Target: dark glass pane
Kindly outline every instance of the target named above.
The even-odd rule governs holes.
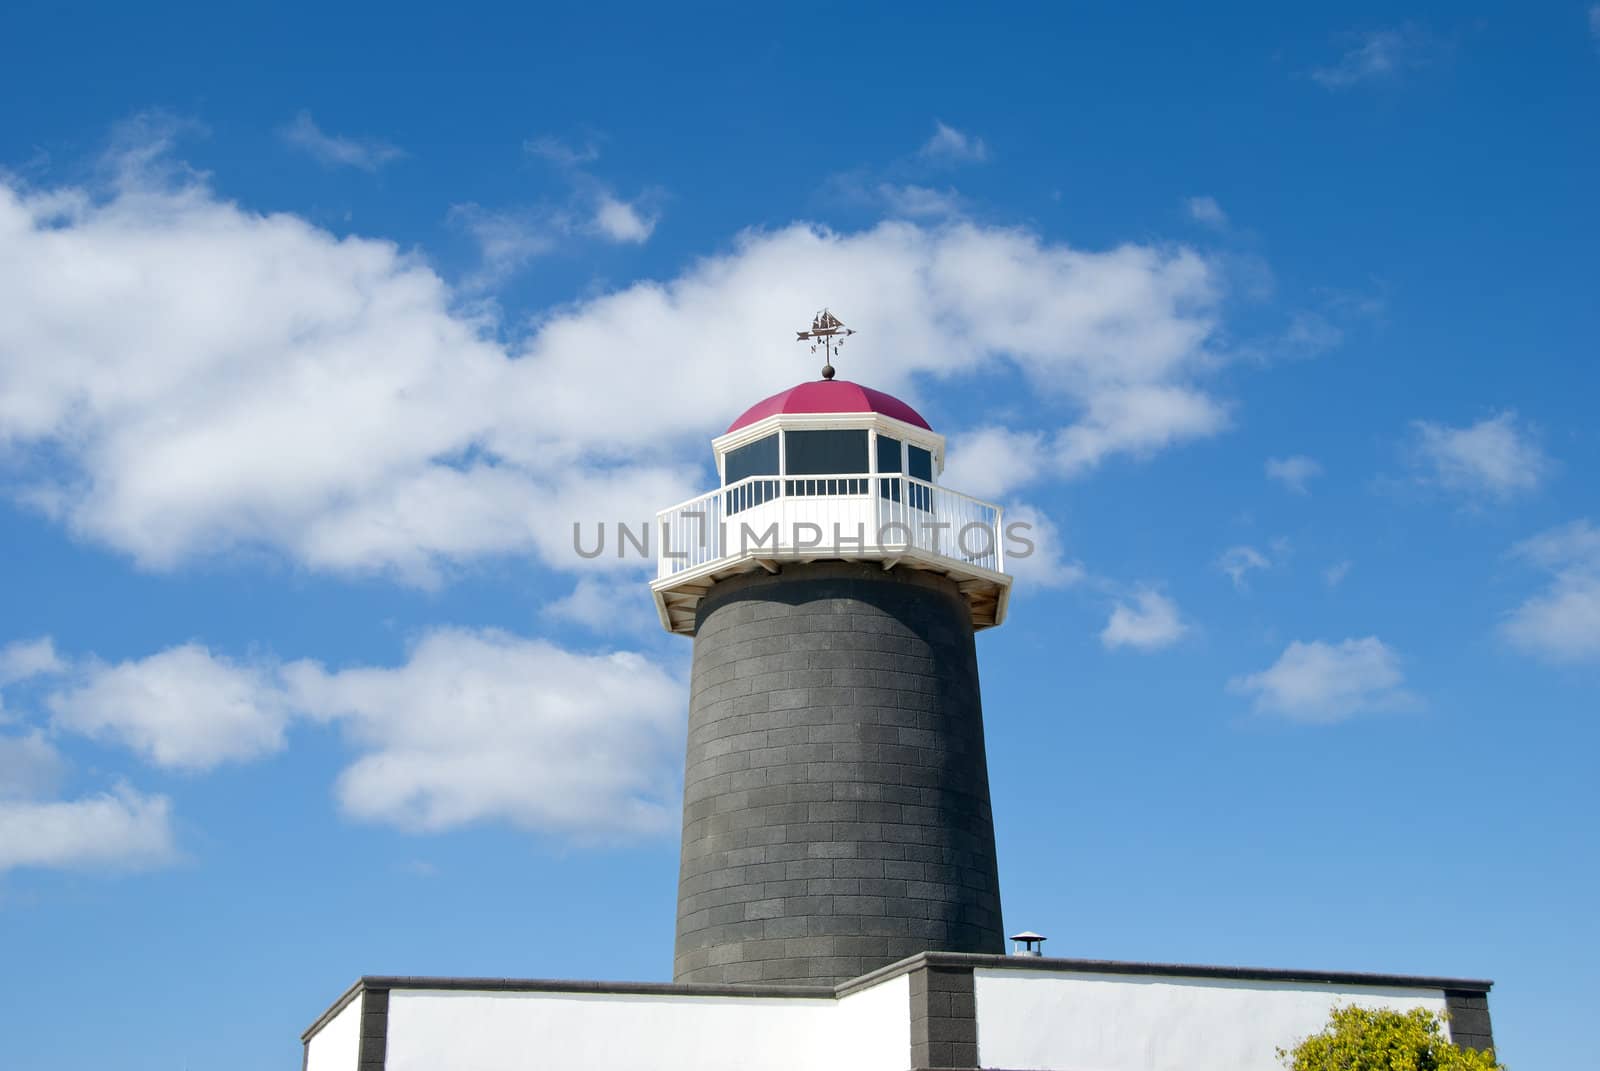
[[[867,433],[866,429],[794,431],[786,432],[785,464],[787,475],[862,473],[868,472]]]
[[[902,471],[902,444],[900,440],[884,436],[880,434],[877,438],[877,470],[881,473],[898,473]]]
[[[777,433],[731,451],[725,457],[725,485],[731,485],[752,475],[778,475],[779,442]]]
[[[914,446],[909,446],[908,455],[908,474],[914,478],[931,482],[932,477],[931,454],[928,450]]]
[[[785,494],[793,496],[822,496],[865,495],[868,490],[869,479],[865,477],[857,478],[844,477],[830,478],[809,477],[787,480]]]
[[[776,479],[770,480],[755,480],[750,483],[724,493],[724,514],[730,516],[744,510],[764,503],[777,497],[778,488]]]

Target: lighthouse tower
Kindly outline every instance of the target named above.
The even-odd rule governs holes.
[[[1011,580],[1003,571],[1000,508],[939,485],[945,442],[911,406],[883,392],[834,378],[830,363],[821,378],[756,402],[712,442],[721,487],[659,514],[659,568],[652,589],[663,627],[694,639],[674,975],[676,982],[835,984],[922,951],[1001,953],[1004,945],[974,632],[1003,622]],[[824,312],[813,326],[830,349],[844,326]]]

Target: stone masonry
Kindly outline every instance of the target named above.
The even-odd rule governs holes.
[[[975,647],[968,609],[950,579],[924,572],[838,562],[784,566],[780,575],[759,573],[719,582],[700,607],[694,648],[674,977],[677,982],[833,984],[922,951],[1000,953],[1003,936]]]

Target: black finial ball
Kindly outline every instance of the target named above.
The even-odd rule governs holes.
[[[830,380],[834,378],[835,370],[831,363],[825,363],[822,369],[822,376],[824,380]]]

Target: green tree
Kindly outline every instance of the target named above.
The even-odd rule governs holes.
[[[1492,1049],[1481,1051],[1459,1046],[1446,1040],[1443,1030],[1444,1018],[1423,1008],[1406,1012],[1350,1006],[1334,1008],[1327,1027],[1290,1050],[1278,1049],[1279,1057],[1291,1071],[1504,1071],[1504,1065],[1495,1060]]]

